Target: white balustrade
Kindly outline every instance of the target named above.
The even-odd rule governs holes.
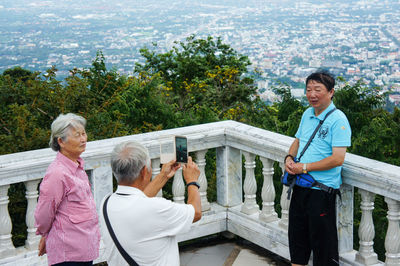
[[[346,184],[342,184],[340,189],[341,197],[336,197],[337,228],[341,229],[338,231],[339,249],[339,253],[344,253],[353,251],[353,225],[354,203],[354,187]]]
[[[255,159],[255,155],[244,151],[244,155],[246,160],[245,165],[246,173],[243,188],[245,195],[245,197],[244,202],[242,206],[241,211],[246,214],[253,214],[259,212],[259,207],[256,202],[256,196],[257,186],[254,171],[256,166]]]
[[[236,206],[242,204],[242,197],[243,193],[242,182],[242,155],[240,150],[229,146],[219,147],[216,150],[216,162],[217,170],[216,168],[217,180],[217,203],[222,206],[227,207],[231,207]]]
[[[377,255],[374,251],[373,246],[373,240],[375,235],[375,231],[372,216],[372,212],[374,208],[374,200],[375,194],[371,192],[360,189],[358,190],[361,195],[361,205],[362,215],[360,224],[358,232],[360,241],[359,240],[360,246],[359,250],[356,256],[356,261],[363,263],[365,265],[371,265],[377,263]]]
[[[0,258],[3,257],[13,255],[15,252],[15,248],[11,240],[12,236],[11,233],[12,229],[12,225],[10,216],[8,210],[8,202],[9,204],[8,191],[10,185],[4,185],[0,187]]]
[[[104,140],[89,142],[84,157],[89,174],[95,201],[98,208],[104,196],[112,191],[112,176],[109,160],[110,153],[115,145],[121,142],[131,140],[144,143],[149,150],[149,154],[152,159],[151,165],[153,172],[152,179],[160,172],[160,149],[158,139],[175,135],[187,136],[190,150],[196,154],[196,161],[200,169],[199,182],[201,186],[200,192],[203,212],[208,210],[199,221],[194,224],[190,232],[178,236],[180,242],[222,232],[231,232],[273,252],[285,258],[289,258],[287,234],[290,200],[286,199],[288,187],[284,186],[280,197],[281,217],[277,217],[274,204],[276,196],[273,180],[274,171],[273,165],[277,160],[284,171],[284,166],[281,160],[292,142],[292,138],[233,121],[224,121],[202,125],[198,125]],[[382,265],[373,249],[374,227],[372,216],[375,194],[384,196],[388,207],[388,226],[385,242],[387,265],[400,265],[400,200],[399,167],[347,153],[343,169],[342,202],[338,202],[338,227],[340,260],[343,265]],[[37,256],[37,248],[39,237],[35,235],[33,213],[37,203],[38,193],[37,186],[39,181],[37,173],[44,173],[48,166],[54,159],[55,153],[48,149],[0,156],[0,265],[46,265],[46,258]],[[9,201],[8,192],[10,184],[24,182],[26,188],[27,210],[25,219],[27,226],[27,238],[24,246],[15,248],[12,242],[12,223],[8,210]],[[216,148],[216,165],[217,201],[212,203],[207,201],[207,179],[205,173],[206,162],[205,155],[208,150]],[[354,188],[359,188],[362,200],[361,204],[362,216],[359,230],[360,242],[359,252],[353,249],[353,206]],[[186,190],[181,168],[172,180],[172,195],[175,202],[184,203]],[[256,201],[257,185],[255,175],[255,156],[259,156],[263,166],[262,173],[264,178],[261,191],[262,205],[261,212]],[[245,179],[242,183],[242,155],[245,156]],[[96,263],[104,261],[104,255],[102,249]],[[162,189],[156,196],[162,196]]]
[[[274,170],[273,165],[274,161],[263,157],[259,157],[263,165],[263,175],[264,179],[263,184],[261,196],[262,196],[263,204],[262,211],[260,214],[260,219],[266,222],[270,222],[278,220],[277,214],[274,207],[275,194],[275,190],[273,182],[273,178]]]
[[[173,195],[173,201],[177,203],[186,203],[184,202],[185,198],[185,185],[183,179],[182,172],[182,168],[181,168],[177,170],[173,179],[172,191]]]
[[[283,186],[280,200],[281,210],[281,218],[279,222],[279,224],[282,228],[286,230],[288,229],[289,211],[290,203],[290,199],[287,198],[288,187],[287,186]],[[285,170],[285,165],[282,163],[279,164],[283,173]]]
[[[160,158],[155,158],[151,160],[152,174],[152,179],[153,179],[161,172],[160,163]],[[159,190],[156,196],[157,197],[162,197],[162,189]]]
[[[199,193],[200,193],[202,210],[203,212],[209,210],[210,210],[211,207],[209,201],[208,203],[207,194],[207,181],[205,173],[206,160],[205,157],[207,150],[196,151],[196,162],[199,168],[200,172],[200,177],[199,175],[198,181],[200,186]]]
[[[99,158],[98,161],[93,162],[92,160],[85,160],[85,167],[90,175],[88,175],[92,182],[92,189],[93,195],[98,213],[102,202],[105,196],[113,191],[113,176],[111,167],[109,159]]]
[[[34,180],[25,182],[26,191],[27,207],[26,217],[27,233],[27,238],[25,242],[25,247],[29,250],[34,250],[38,248],[38,245],[40,240],[40,236],[36,234],[36,229],[34,226],[34,212],[37,204],[38,194],[38,185],[40,181],[40,179],[36,180]]]
[[[389,266],[400,265],[400,229],[399,225],[400,219],[400,202],[387,197],[385,197],[385,201],[388,206],[388,211],[387,215],[388,221],[388,227],[385,240],[386,258],[385,264]]]

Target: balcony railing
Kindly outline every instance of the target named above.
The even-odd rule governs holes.
[[[283,159],[293,139],[289,137],[233,121],[220,122],[186,127],[116,138],[89,142],[86,151],[83,155],[97,207],[105,195],[113,190],[112,174],[109,161],[110,152],[117,143],[129,140],[133,140],[143,143],[148,148],[152,159],[153,176],[160,172],[159,150],[160,140],[169,135],[185,135],[188,139],[189,151],[194,154],[201,173],[199,180],[201,187],[200,191],[203,211],[203,218],[193,225],[191,232],[179,236],[179,242],[221,232],[228,231],[248,240],[285,258],[289,258],[287,233],[289,201],[286,196],[287,187],[284,187],[280,197],[281,217],[278,217],[274,203],[277,196],[273,185],[274,163],[278,162],[283,168]],[[400,265],[400,167],[399,167],[347,153],[343,169],[342,201],[338,200],[338,225],[340,260],[343,265],[373,265],[377,264]],[[38,193],[38,185],[48,166],[55,156],[54,152],[49,149],[38,150],[0,156],[0,265],[47,265],[46,256],[38,258],[37,251],[39,237],[35,233],[33,214],[37,203]],[[24,246],[15,248],[11,240],[12,234],[12,224],[8,209],[8,190],[11,184],[24,182],[26,188],[27,210],[26,214],[27,238]],[[387,215],[388,225],[385,242],[385,262],[379,261],[373,247],[375,231],[372,213],[374,206],[374,198],[376,194],[383,195],[388,207]],[[216,148],[217,202],[207,202],[207,180],[205,174],[206,161],[205,157],[206,151]],[[353,207],[354,187],[361,195],[361,206],[362,216],[358,231],[360,250],[353,249]],[[173,179],[172,192],[174,201],[183,203],[185,190],[181,171],[178,171]],[[256,202],[257,183],[255,178],[256,156],[261,159],[263,178],[261,211]],[[245,177],[242,176],[242,154],[245,159]],[[101,248],[99,258],[96,262],[104,261]]]

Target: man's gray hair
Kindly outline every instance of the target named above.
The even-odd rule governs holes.
[[[81,116],[72,113],[68,113],[66,114],[61,114],[52,122],[51,127],[51,134],[50,138],[49,145],[54,151],[59,151],[60,147],[58,143],[58,138],[60,138],[64,141],[66,141],[69,132],[71,128],[77,129],[77,128],[81,127],[85,128],[86,124],[86,119]]]
[[[115,146],[111,154],[111,165],[113,173],[119,184],[120,182],[131,184],[139,177],[140,173],[144,166],[147,166],[147,169],[150,170],[151,162],[147,148],[137,142],[131,141],[127,141],[119,144]]]

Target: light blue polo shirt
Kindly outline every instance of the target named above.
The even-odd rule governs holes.
[[[322,160],[323,159],[332,155],[332,147],[347,147],[351,146],[351,128],[346,116],[341,110],[336,110],[329,115],[320,128],[299,162],[304,163],[310,163]],[[324,119],[326,114],[336,106],[332,102],[319,116],[315,116],[315,112],[313,107],[308,108],[303,114],[299,127],[295,135],[300,141],[297,157],[299,157],[301,152],[311,136],[315,129],[318,125],[319,121]],[[309,172],[316,180],[326,185],[336,189],[339,188],[342,182],[341,175],[342,166],[322,171],[313,171]]]

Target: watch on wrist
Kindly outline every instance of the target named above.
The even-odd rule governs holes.
[[[308,173],[307,170],[307,165],[305,162],[303,165],[303,172],[304,174]]]
[[[198,182],[194,181],[189,183],[185,186],[188,187],[191,185],[192,185],[196,186],[199,190],[200,187],[200,184]]]

